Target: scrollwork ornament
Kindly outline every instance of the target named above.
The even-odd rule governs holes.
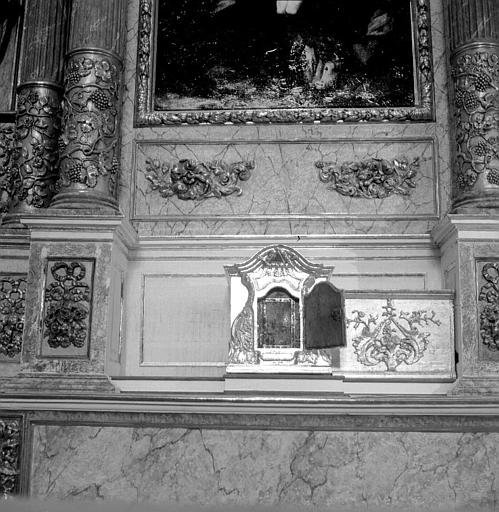
[[[51,348],[61,348],[65,349],[72,346],[79,348],[83,347],[89,336],[89,321],[91,302],[91,287],[86,280],[87,270],[85,263],[76,261],[59,261],[51,264],[50,271],[53,281],[47,286],[45,294],[44,337]]]
[[[328,189],[333,190],[344,196],[357,197],[369,199],[382,199],[395,194],[407,196],[416,185],[415,180],[419,166],[419,159],[415,158],[410,162],[405,158],[394,159],[390,161],[377,158],[372,158],[357,162],[345,162],[339,165],[333,162],[318,161],[315,165],[319,170],[319,180],[328,184]]]
[[[470,192],[479,193],[483,190],[499,187],[499,49],[483,51],[479,48],[474,51],[470,50],[455,56],[452,72],[454,87],[454,116],[456,131],[456,187],[458,196]]]
[[[378,315],[368,315],[360,310],[353,311],[354,317],[347,320],[347,325],[352,324],[354,329],[362,328],[360,334],[353,339],[353,345],[358,361],[365,366],[375,366],[379,364],[385,364],[387,371],[396,371],[399,364],[413,365],[422,358],[429,342],[429,333],[422,332],[418,327],[427,326],[431,324],[440,325],[440,321],[436,319],[433,311],[429,313],[424,310],[413,311],[409,313],[400,311],[398,315],[391,299],[387,299],[387,304],[382,306],[383,312],[380,319]]]
[[[20,427],[20,421],[17,419],[0,417],[0,499],[10,497],[17,494],[19,485],[20,449],[21,438]]]
[[[58,87],[48,84],[34,82],[22,84],[19,88],[17,100],[16,126],[15,135],[15,147],[13,152],[11,173],[13,182],[14,204],[18,208],[47,208],[56,190],[56,184],[58,177],[58,160],[59,156],[58,143],[61,113],[60,102],[60,92]]]
[[[238,183],[249,179],[254,165],[250,162],[240,162],[228,164],[220,161],[202,162],[186,159],[181,160],[177,163],[171,164],[157,160],[147,159],[146,164],[145,176],[151,185],[151,189],[157,191],[164,198],[175,196],[182,200],[201,200],[213,197],[219,198],[233,194],[241,195],[242,191]]]
[[[4,125],[6,126],[0,126],[0,214],[7,213],[12,197],[12,175],[11,171],[12,157],[14,152],[15,136],[14,126]]]
[[[56,205],[62,201],[64,194],[75,192],[81,196],[83,191],[89,196],[114,206],[116,202],[119,168],[119,133],[121,89],[121,61],[115,54],[102,50],[80,49],[71,53],[68,59],[65,76],[63,106],[63,130],[59,142],[61,150],[61,169],[58,195],[54,201]]]
[[[499,351],[499,263],[495,262],[489,262],[484,264],[481,271],[482,283],[480,288],[478,297],[480,313],[479,317],[480,323],[480,337],[483,344],[491,351]]]
[[[13,358],[19,355],[21,351],[24,322],[26,283],[26,279],[18,276],[0,276],[0,354],[9,358]]]
[[[153,20],[154,4],[153,0],[140,0],[139,11],[136,98],[136,123],[141,126],[156,125],[242,124],[295,123],[385,122],[420,121],[433,119],[433,81],[430,16],[429,0],[413,0],[416,21],[415,26],[415,49],[418,90],[414,106],[402,107],[360,108],[283,108],[216,110],[190,110],[162,111],[152,110],[154,85],[152,75],[154,53],[153,48]]]

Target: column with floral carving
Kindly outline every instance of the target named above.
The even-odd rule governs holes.
[[[122,60],[124,45],[126,0],[74,0],[68,52],[66,56],[63,108],[62,135],[60,140],[61,158],[59,190],[52,203],[52,207],[59,208],[118,209],[117,190],[119,177],[120,123],[122,76]]]
[[[48,207],[51,199],[55,192],[58,175],[58,140],[60,132],[60,110],[63,57],[65,52],[68,11],[68,3],[62,0],[29,0],[25,15],[20,77],[20,84],[17,91],[17,99],[14,148],[10,159],[13,196],[9,211],[11,215],[6,219],[6,223],[14,221],[16,215]]]
[[[451,98],[451,111],[453,116],[454,142],[453,175],[453,209],[457,214],[484,208],[499,208],[499,3],[495,0],[446,0],[447,25],[450,44],[451,74],[453,88]]]

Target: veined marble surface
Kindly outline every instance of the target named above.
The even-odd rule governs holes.
[[[478,507],[482,510],[493,510],[498,488],[499,462],[499,433],[333,432],[243,430],[208,430],[173,428],[137,428],[39,425],[34,427],[31,496],[64,499],[117,499],[133,502],[263,505],[312,505],[320,507],[354,507],[360,511],[382,506],[429,510]]]

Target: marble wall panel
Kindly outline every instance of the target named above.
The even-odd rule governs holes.
[[[373,151],[386,142],[390,157],[395,157],[396,143],[391,151],[392,139],[411,141],[422,138],[433,141],[435,150],[435,168],[438,178],[440,212],[447,212],[450,195],[450,165],[448,131],[447,71],[443,27],[443,16],[441,0],[430,1],[435,89],[435,122],[419,123],[358,123],[275,125],[245,126],[178,126],[134,127],[134,117],[139,0],[131,0],[129,4],[127,30],[127,41],[125,63],[125,88],[122,129],[122,166],[120,206],[131,217],[148,213],[147,209],[139,212],[135,208],[139,204],[134,198],[134,181],[137,175],[134,165],[136,146],[145,142],[176,141],[182,144],[188,141],[205,141],[218,142],[222,145],[237,140],[252,142],[304,140],[313,143],[328,143],[335,139],[360,140],[366,143],[375,139]],[[313,234],[358,233],[426,233],[434,226],[435,219],[409,218],[410,207],[404,221],[388,220],[364,220],[336,217],[333,221],[308,217],[269,221],[256,218],[243,224],[236,217],[232,220],[219,220],[210,224],[209,228],[202,219],[171,219],[166,222],[136,222],[139,233],[145,236],[180,236],[185,237],[203,235],[216,236],[220,235]],[[301,196],[302,190],[298,186],[296,195]]]
[[[315,506],[321,509],[351,508],[357,510],[371,510],[380,506],[391,506],[395,510],[473,510],[493,510],[498,489],[499,461],[499,433],[405,432],[343,432],[260,430],[219,430],[180,428],[142,428],[38,425],[34,427],[30,492],[35,498],[123,500],[131,502],[182,503],[210,505],[274,505]]]
[[[140,365],[153,367],[175,365],[187,365],[191,362],[208,363],[220,362],[226,359],[227,345],[226,340],[229,327],[228,287],[225,275],[221,274],[206,275],[143,275],[143,301],[141,331],[141,352]]]
[[[134,197],[133,210],[135,220],[153,223],[195,221],[189,225],[200,234],[212,233],[219,229],[220,223],[253,221],[299,223],[332,221],[338,217],[353,220],[385,220],[434,219],[439,217],[438,181],[435,168],[435,149],[431,139],[408,141],[396,140],[380,142],[356,140],[339,140],[326,143],[297,142],[291,143],[279,142],[251,143],[242,141],[225,144],[202,141],[181,144],[169,142],[138,143],[136,148]],[[221,161],[227,164],[245,161],[254,165],[248,180],[236,183],[242,191],[220,198],[214,197],[198,200],[185,200],[174,195],[164,198],[147,179],[147,161],[158,161],[173,165],[184,159],[205,162]],[[327,183],[321,182],[316,162],[340,164],[347,162],[361,163],[373,158],[389,160],[406,158],[410,164],[419,158],[414,188],[407,186],[407,195],[394,193],[384,198],[351,197],[329,189]]]

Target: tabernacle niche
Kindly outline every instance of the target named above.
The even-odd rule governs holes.
[[[300,313],[299,300],[292,296],[282,288],[274,288],[265,296],[258,300],[258,312],[257,316],[258,334],[258,348],[300,348]]]

